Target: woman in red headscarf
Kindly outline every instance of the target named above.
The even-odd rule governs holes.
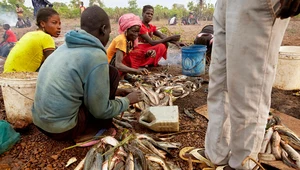
[[[110,45],[107,50],[108,61],[114,66],[122,73],[143,74],[148,74],[148,70],[145,68],[140,68],[147,65],[157,64],[159,60],[162,56],[156,56],[155,50],[147,50],[137,49],[138,43],[138,35],[140,31],[141,21],[139,17],[131,13],[122,15],[119,19],[119,31],[120,35],[113,39]]]

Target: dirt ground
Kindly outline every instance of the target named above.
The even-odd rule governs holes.
[[[22,169],[45,169],[49,170],[54,169],[74,169],[79,162],[79,161],[83,159],[89,148],[76,148],[61,152],[60,151],[65,148],[75,144],[71,141],[67,141],[61,142],[55,141],[40,133],[34,125],[30,125],[26,130],[20,131],[21,135],[21,140],[10,150],[0,156],[0,169],[11,169],[15,170]],[[204,140],[207,124],[207,120],[202,116],[194,112],[195,119],[188,118],[183,112],[183,108],[187,108],[191,110],[206,104],[207,90],[208,83],[203,83],[201,88],[197,91],[182,99],[176,100],[174,104],[178,105],[180,113],[180,131],[190,131],[188,132],[175,135],[171,140],[173,142],[179,142],[183,145],[178,149],[171,150],[175,157],[172,160],[184,170],[188,169],[188,163],[182,160],[177,156],[181,148],[189,146],[200,147],[204,147]],[[272,105],[271,107],[299,119],[300,101],[298,96],[293,96],[292,93],[296,91],[286,91],[277,89],[273,89],[272,94]],[[182,41],[190,44],[194,38],[204,25],[210,22],[204,22],[200,25],[186,26],[167,26],[171,33],[180,33]],[[291,21],[287,30],[282,45],[300,45],[300,35],[299,33],[300,21]],[[62,21],[63,34],[68,30],[73,29],[79,26],[79,19]],[[181,66],[175,65],[171,65],[168,72],[174,75],[181,75]],[[146,129],[138,124],[134,124],[136,132],[154,134],[156,133]],[[0,97],[0,119],[5,119],[5,110],[2,95]],[[36,28],[32,27],[33,28],[19,29],[12,28],[17,34],[20,37],[29,30],[33,30]],[[65,166],[67,162],[71,157],[76,157],[78,161],[67,168]],[[117,35],[117,24],[113,22],[111,38]],[[160,72],[165,69],[165,66],[155,68],[151,68],[151,72]],[[154,22],[159,26],[165,26],[166,21]],[[63,39],[64,38],[56,39],[58,45],[62,43]],[[202,76],[204,80],[208,80],[208,74]],[[196,164],[193,164],[195,169],[199,169]]]

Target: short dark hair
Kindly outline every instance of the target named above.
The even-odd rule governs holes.
[[[5,24],[4,23],[3,28],[6,30],[10,29],[10,25],[9,24]]]
[[[199,45],[205,45],[209,48],[211,46],[210,42],[213,37],[213,35],[211,34],[204,34],[200,37],[197,36],[194,41],[194,44]]]
[[[50,17],[54,15],[59,15],[59,13],[52,8],[50,7],[44,7],[46,8],[42,8],[38,11],[36,20],[36,24],[39,28],[40,26],[40,24],[42,21],[47,22],[49,18]]]
[[[109,18],[106,12],[100,7],[96,5],[94,5],[92,6],[85,9],[87,10],[84,10],[81,16],[80,24],[82,29],[88,32],[94,31],[98,29],[104,25],[109,26],[110,26]]]
[[[149,5],[145,5],[144,7],[143,5],[143,10],[142,11],[143,13],[147,11],[149,9],[153,9],[154,10],[153,6]]]

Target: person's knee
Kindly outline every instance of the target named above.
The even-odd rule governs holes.
[[[109,65],[109,75],[113,77],[117,77],[116,78],[120,77],[119,73],[117,68],[111,65]]]
[[[161,44],[157,44],[156,47],[163,49],[165,48],[166,50],[168,47],[168,43],[159,43]]]

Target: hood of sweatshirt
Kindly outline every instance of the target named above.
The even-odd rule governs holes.
[[[90,47],[101,48],[105,53],[106,51],[104,47],[100,41],[100,40],[85,31],[80,29],[81,30],[73,30],[66,33],[65,38],[66,45],[70,48]]]

